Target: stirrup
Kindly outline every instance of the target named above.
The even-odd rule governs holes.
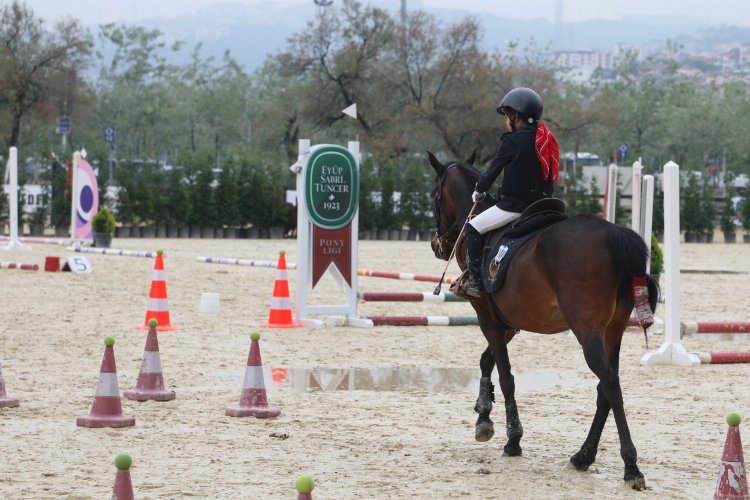
[[[461,289],[465,294],[470,295],[476,297],[481,297],[484,290],[481,281],[470,278],[461,285]]]

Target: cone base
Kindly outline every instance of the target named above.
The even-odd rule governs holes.
[[[150,400],[157,401],[167,401],[175,399],[176,395],[174,391],[163,389],[133,389],[124,391],[123,396],[128,399],[139,401],[146,401]]]
[[[90,415],[86,416],[81,416],[77,417],[76,422],[77,426],[92,428],[100,428],[104,427],[119,428],[127,427],[135,425],[135,417],[131,416],[117,415],[119,416],[99,416]]]
[[[177,325],[159,325],[155,328],[158,332],[179,330],[177,329],[181,328]],[[142,330],[147,331],[151,328],[147,325],[141,325],[134,327],[138,330]]]
[[[254,416],[259,419],[276,417],[280,415],[280,409],[269,406],[262,407],[256,406],[238,406],[234,407],[226,408],[225,416],[240,417]]]
[[[19,406],[19,400],[14,398],[0,398],[0,408],[4,408],[15,407]]]
[[[287,324],[279,324],[275,323],[265,322],[266,323],[261,323],[260,326],[266,328],[299,328],[303,325],[297,323],[291,322],[293,323]]]

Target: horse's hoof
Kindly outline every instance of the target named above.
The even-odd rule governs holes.
[[[494,426],[492,420],[487,420],[485,421],[477,422],[475,429],[475,440],[479,442],[485,442],[490,440],[494,435]]]
[[[643,476],[638,477],[631,479],[626,479],[625,481],[626,485],[630,486],[634,490],[638,491],[642,491],[646,489],[646,485],[645,480]]]
[[[586,471],[589,467],[595,460],[583,456],[580,452],[570,457],[570,462],[573,467],[577,470],[582,471]]]
[[[505,444],[503,451],[503,457],[514,457],[522,455],[522,451],[521,446],[517,445]]]

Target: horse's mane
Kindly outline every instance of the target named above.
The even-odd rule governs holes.
[[[464,172],[474,179],[476,179],[482,175],[482,174],[474,165],[457,162],[455,162],[451,165],[456,167],[463,172]]]

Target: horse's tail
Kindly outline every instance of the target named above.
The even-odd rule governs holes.
[[[647,245],[640,236],[632,230],[623,226],[611,225],[608,235],[608,244],[612,257],[612,263],[617,274],[618,292],[618,301],[632,308],[634,303],[633,292],[633,278],[646,276],[647,261],[649,257]],[[654,312],[658,298],[658,286],[652,278],[646,277],[649,296],[649,305]]]

